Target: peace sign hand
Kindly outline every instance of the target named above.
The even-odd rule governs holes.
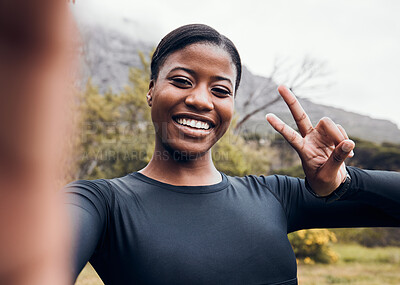
[[[283,136],[296,151],[301,159],[304,172],[310,185],[314,192],[320,196],[326,196],[333,192],[346,178],[346,171],[344,161],[347,157],[353,156],[353,150],[356,144],[349,139],[343,127],[337,125],[330,119],[326,117],[321,119],[314,128],[308,116],[294,95],[285,86],[279,86],[278,91],[288,106],[297,125],[300,134],[283,122],[273,114],[268,114],[266,118],[273,128]]]

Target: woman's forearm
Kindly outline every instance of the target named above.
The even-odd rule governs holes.
[[[66,58],[67,52],[72,51],[68,43],[70,36],[66,31],[70,28],[68,8],[66,1],[41,0],[37,1],[14,0],[0,2],[0,175],[0,284],[69,284],[68,274],[69,260],[66,246],[68,229],[60,201],[56,197],[56,182],[60,174],[59,170],[61,141],[65,140],[65,128],[69,120],[64,110],[67,100],[68,81],[66,76],[71,66],[71,60]]]

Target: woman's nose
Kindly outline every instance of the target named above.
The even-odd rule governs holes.
[[[202,87],[197,87],[199,88],[192,89],[190,94],[186,97],[185,102],[187,105],[202,111],[209,111],[213,109],[214,107],[212,100],[212,95],[209,91],[208,88]]]

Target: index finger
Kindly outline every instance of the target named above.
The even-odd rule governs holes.
[[[278,87],[278,91],[282,97],[289,108],[292,115],[295,121],[300,133],[303,137],[309,133],[314,129],[310,120],[308,116],[295,96],[287,87],[281,85],[281,86]]]
[[[276,131],[280,133],[295,150],[299,153],[300,153],[301,149],[303,146],[303,138],[294,130],[289,126],[282,121],[276,116],[273,114],[267,114],[266,117],[267,120]]]

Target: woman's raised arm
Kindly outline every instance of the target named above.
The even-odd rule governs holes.
[[[362,170],[351,166],[346,168],[344,162],[346,158],[353,155],[354,142],[349,139],[344,129],[327,118],[321,119],[317,126],[313,127],[307,115],[296,98],[287,88],[280,86],[278,90],[288,106],[297,124],[300,134],[271,114],[267,115],[267,119],[274,128],[285,137],[297,152],[301,160],[306,177],[306,182],[297,178],[279,176],[271,177],[271,183],[279,185],[278,194],[283,202],[288,219],[288,232],[300,229],[320,227],[356,227],[379,226],[400,226],[400,172]],[[341,200],[334,203],[328,203],[336,200]]]

